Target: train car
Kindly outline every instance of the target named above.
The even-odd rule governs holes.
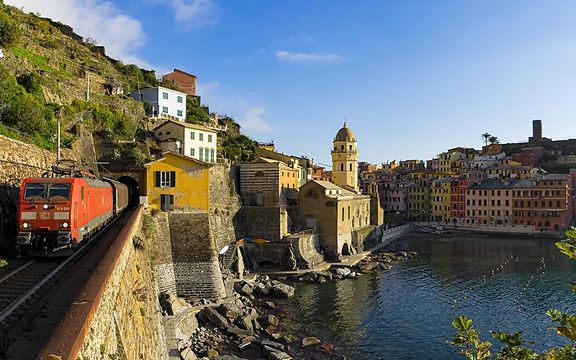
[[[25,252],[33,256],[66,256],[71,254],[74,248],[120,213],[127,207],[129,198],[126,186],[113,180],[79,177],[67,177],[63,178],[28,178],[23,180],[19,200],[18,228],[17,247],[20,252]]]

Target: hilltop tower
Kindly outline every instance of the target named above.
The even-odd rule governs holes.
[[[333,142],[332,159],[332,182],[338,186],[358,193],[358,156],[357,141],[353,133],[350,128],[348,128],[345,121],[343,126],[336,135]]]

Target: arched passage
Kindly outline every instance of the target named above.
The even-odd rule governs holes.
[[[121,182],[127,186],[130,192],[130,204],[131,206],[135,206],[139,204],[139,199],[140,193],[138,181],[133,178],[129,176],[121,176],[117,181]]]
[[[343,247],[342,245],[342,255],[351,255],[350,252],[350,251],[349,247],[347,243],[344,243]]]

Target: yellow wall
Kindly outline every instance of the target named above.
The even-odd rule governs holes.
[[[161,205],[161,194],[174,195],[174,210],[184,210],[186,211],[196,209],[205,210],[209,210],[209,166],[187,158],[168,153],[165,153],[163,159],[150,163],[146,165],[146,193],[150,207],[160,209]],[[155,176],[155,171],[174,171],[176,175],[176,180],[175,187],[156,187]]]

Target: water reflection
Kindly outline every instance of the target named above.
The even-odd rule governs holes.
[[[564,339],[546,328],[551,324],[545,313],[550,307],[576,314],[576,297],[566,285],[576,268],[576,261],[571,261],[557,251],[550,239],[522,239],[507,237],[469,236],[454,237],[441,239],[415,238],[406,240],[411,249],[419,252],[418,256],[386,272],[363,276],[358,279],[320,285],[298,284],[296,295],[292,301],[298,312],[295,317],[306,332],[334,342],[344,347],[353,359],[460,359],[446,343],[453,334],[451,322],[456,316],[463,314],[473,318],[484,340],[489,338],[488,330],[509,331],[523,330],[526,340],[537,342],[536,350],[541,350],[547,347],[565,344]]]

